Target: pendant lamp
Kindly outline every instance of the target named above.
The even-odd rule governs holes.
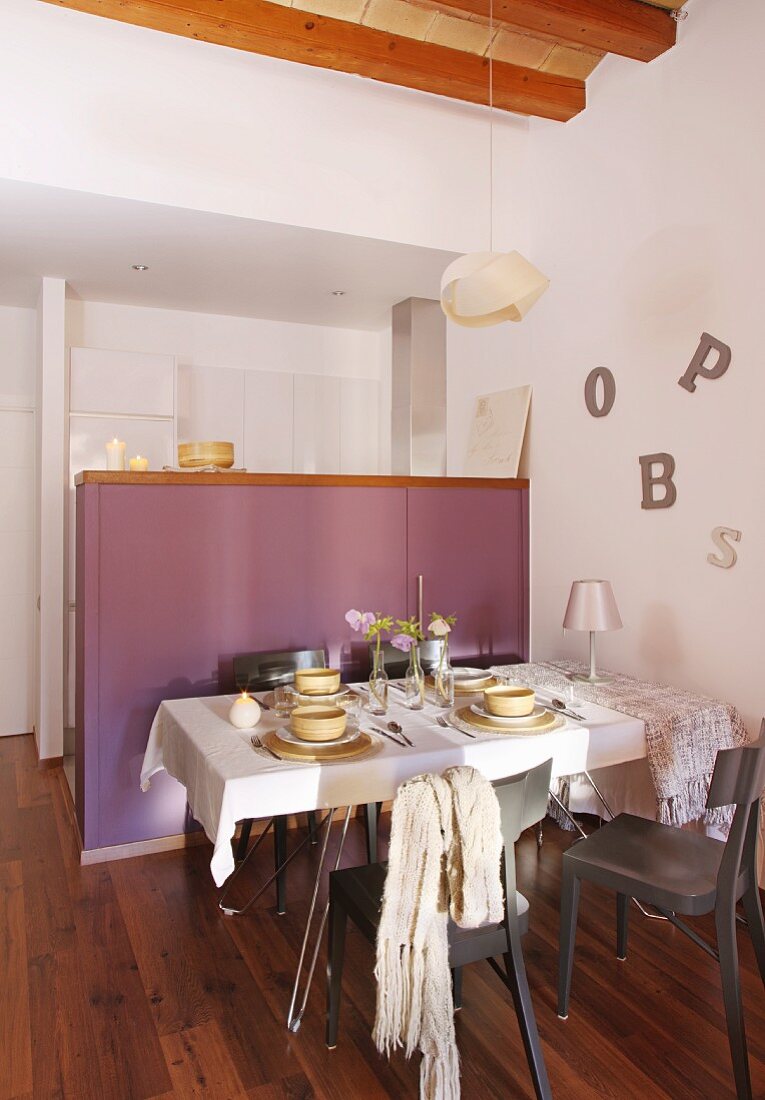
[[[549,279],[517,251],[502,253],[493,250],[493,0],[490,0],[489,39],[488,56],[489,66],[489,251],[470,253],[458,258],[447,267],[442,276],[440,298],[443,311],[450,320],[465,327],[486,327],[506,321],[520,322],[549,285]]]

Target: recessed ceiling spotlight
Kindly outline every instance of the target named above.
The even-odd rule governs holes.
[[[132,270],[143,272],[149,270],[148,265],[142,264],[133,264],[131,266]]]
[[[332,291],[331,292],[332,296],[340,297],[345,295],[347,291],[341,290],[334,290]]]

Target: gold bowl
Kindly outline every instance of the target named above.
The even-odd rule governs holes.
[[[339,670],[321,668],[297,669],[294,674],[294,686],[301,695],[309,694],[331,695],[338,691],[340,687],[341,674]]]
[[[532,713],[535,703],[535,692],[531,689],[524,687],[515,687],[503,685],[498,685],[486,689],[483,694],[485,708],[489,713],[498,717],[523,717]]]
[[[215,441],[205,441],[203,442],[178,443],[178,463],[180,467],[189,468],[212,465],[228,469],[234,465],[234,446],[233,442]]]
[[[347,714],[345,710],[339,707],[322,706],[318,705],[300,706],[294,708],[290,716],[292,732],[302,740],[316,742],[332,741],[342,736],[346,728]]]

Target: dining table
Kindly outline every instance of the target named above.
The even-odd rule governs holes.
[[[324,906],[309,963],[302,1000],[298,1008],[300,985],[324,870],[332,821],[341,810],[341,834],[334,860],[335,869],[339,866],[352,808],[393,799],[400,784],[414,776],[469,764],[494,782],[552,759],[552,779],[581,774],[646,757],[647,749],[644,722],[591,702],[575,708],[580,719],[561,717],[549,732],[486,732],[470,727],[472,736],[446,711],[428,699],[422,709],[410,709],[397,684],[392,684],[387,714],[378,717],[366,710],[363,685],[350,685],[359,696],[357,713],[351,716],[372,739],[368,753],[354,760],[311,763],[275,759],[266,749],[253,746],[252,734],[260,738],[286,724],[290,717],[272,708],[263,710],[255,730],[237,730],[228,718],[235,695],[163,700],[152,723],[141,772],[141,787],[146,791],[153,775],[164,769],[186,788],[189,809],[213,846],[210,868],[215,884],[226,887],[219,905],[229,917],[246,911],[268,882],[239,910],[227,905],[226,895],[239,870],[232,845],[238,822],[323,810],[317,831],[321,838],[320,856],[287,1018],[288,1029],[297,1031],[306,1006],[329,903]],[[459,696],[459,707],[480,703],[480,694]],[[402,732],[391,736],[387,724],[393,720]]]

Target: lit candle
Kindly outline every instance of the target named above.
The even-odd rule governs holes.
[[[148,458],[138,455],[129,459],[129,467],[131,472],[146,472],[149,467]]]
[[[106,444],[107,460],[107,470],[114,471],[124,471],[125,467],[125,442],[119,440],[115,437],[111,442]]]
[[[231,707],[229,714],[229,720],[233,726],[239,729],[249,729],[254,727],[259,720],[261,712],[258,702],[245,691],[242,691],[241,695],[237,697]]]

